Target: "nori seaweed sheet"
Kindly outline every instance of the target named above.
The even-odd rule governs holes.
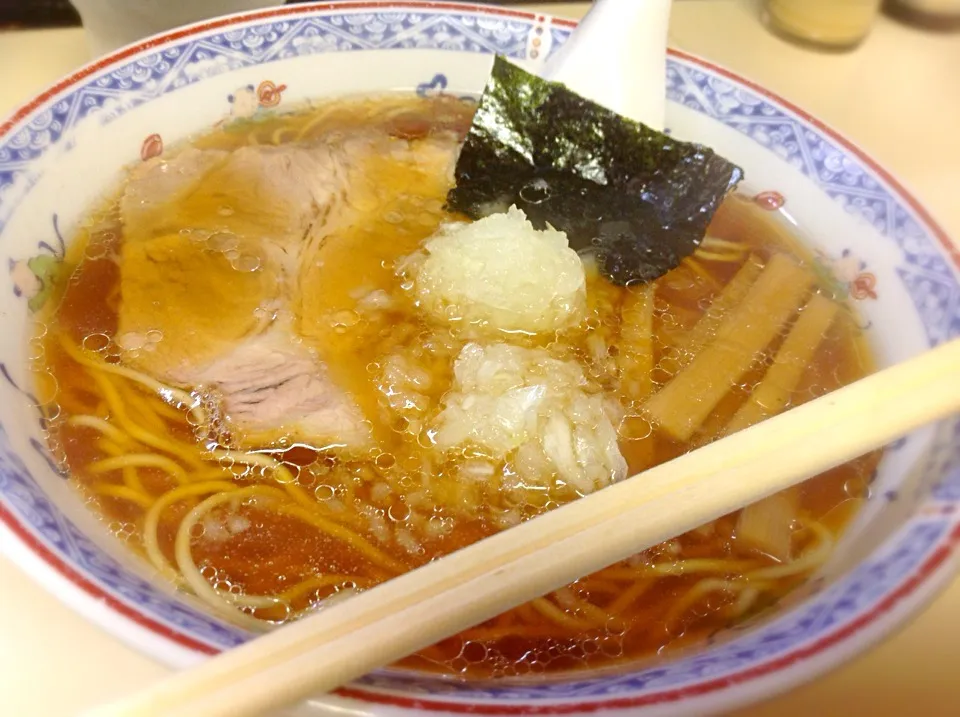
[[[575,251],[594,250],[601,270],[612,282],[622,285],[653,280],[675,267],[699,245],[719,204],[743,177],[742,169],[702,145],[679,141],[640,123],[634,122],[574,93],[562,84],[546,81],[498,56],[456,166],[456,187],[448,193],[447,206],[476,220],[515,204],[541,229],[548,224],[566,233]]]

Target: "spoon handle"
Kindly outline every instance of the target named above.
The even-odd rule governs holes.
[[[570,38],[547,62],[542,73],[543,78],[563,83],[576,92],[620,114],[659,130],[664,129],[667,32],[672,0],[597,0]]]

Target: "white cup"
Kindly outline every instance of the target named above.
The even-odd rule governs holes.
[[[148,36],[179,26],[230,13],[282,4],[282,0],[70,0],[81,16],[92,55],[97,57]]]

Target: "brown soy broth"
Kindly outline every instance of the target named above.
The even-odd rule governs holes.
[[[406,291],[396,265],[450,217],[443,210],[447,179],[426,175],[415,166],[394,166],[386,157],[377,168],[380,214],[368,223],[331,237],[315,312],[331,320],[304,330],[337,382],[353,396],[373,428],[378,447],[368,455],[345,458],[308,444],[271,446],[290,469],[303,496],[322,505],[329,518],[373,543],[404,569],[411,569],[503,529],[475,507],[505,500],[498,475],[483,483],[458,479],[455,472],[463,456],[425,463],[426,427],[386,409],[382,377],[387,358],[398,353],[432,377],[421,393],[431,405],[439,404],[451,379],[451,361],[460,345],[420,315]],[[803,581],[805,574],[778,580],[746,614],[736,608],[736,596],[717,590],[677,611],[702,578],[697,574],[623,579],[639,566],[678,564],[690,560],[752,561],[753,566],[775,565],[776,561],[737,541],[735,514],[643,553],[636,560],[584,578],[550,603],[560,616],[534,604],[522,606],[403,661],[401,665],[473,678],[518,676],[603,667],[701,644],[711,635],[773,603]],[[146,507],[101,491],[126,486],[124,470],[93,470],[109,453],[97,430],[68,423],[71,416],[92,415],[114,423],[117,419],[96,383],[58,344],[60,334],[116,363],[120,356],[110,344],[116,331],[122,239],[113,199],[83,227],[68,248],[67,265],[75,268],[56,289],[52,311],[45,315],[44,359],[38,369],[55,377],[61,414],[51,435],[65,455],[72,477],[99,511],[140,550]],[[242,501],[215,511],[192,533],[192,554],[203,575],[219,589],[240,594],[290,596],[284,608],[253,610],[259,618],[280,622],[340,591],[362,588],[389,578],[393,572],[354,547],[304,520],[276,510],[271,502]],[[413,140],[437,131],[465,133],[473,108],[450,98],[423,100],[395,97],[330,104],[294,113],[227,125],[194,140],[191,146],[228,150],[247,145],[315,141],[332,133],[381,132]],[[743,263],[702,260],[694,267],[686,263],[658,281],[654,315],[654,385],[659,389],[673,374],[660,364]],[[693,442],[679,443],[646,426],[636,406],[627,406],[620,448],[633,474],[716,438],[762,376],[782,336],[721,402]],[[579,360],[599,386],[616,392],[616,378],[592,357],[590,337],[601,337],[615,358],[621,306],[629,289],[611,285],[595,273],[588,275],[588,327],[545,338],[517,339]],[[870,355],[852,312],[841,311],[789,401],[795,406],[871,372]],[[866,497],[879,454],[873,454],[817,476],[798,489],[800,511],[839,535]],[[745,254],[763,262],[784,251],[809,266],[814,259],[781,220],[741,197],[730,197],[717,214],[708,234],[746,246]],[[184,412],[161,402],[153,392],[133,384],[122,395],[131,420],[146,423],[170,441],[213,447],[208,436],[199,436]],[[172,565],[178,525],[202,498],[189,496],[162,511],[156,543]],[[275,484],[268,475],[234,465],[211,465],[205,478],[243,486]],[[137,474],[152,498],[178,487],[165,471],[145,466]],[[588,606],[610,609],[630,589],[637,594],[607,625],[590,623]],[[551,497],[528,490],[517,519],[527,519],[557,504]],[[390,298],[389,309],[371,315],[362,304],[375,291]],[[814,540],[809,530],[797,529],[793,543],[799,553]],[[736,579],[737,569],[718,575]],[[383,541],[384,529],[397,539]]]

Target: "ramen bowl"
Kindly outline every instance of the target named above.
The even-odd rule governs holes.
[[[0,128],[0,301],[0,545],[22,568],[73,608],[131,646],[181,669],[252,638],[250,634],[216,617],[190,596],[177,592],[123,545],[85,504],[49,455],[29,373],[41,345],[30,339],[31,314],[45,297],[64,257],[65,239],[95,201],[116,187],[125,167],[163,154],[165,148],[232,118],[250,118],[311,99],[394,90],[475,98],[483,90],[495,52],[535,70],[570,36],[574,22],[518,11],[458,4],[345,2],[333,5],[297,6],[232,16],[178,30],[116,52],[76,72],[15,112]],[[823,673],[874,643],[921,608],[953,576],[949,559],[960,534],[960,423],[950,422],[919,431],[887,448],[871,486],[871,498],[855,519],[827,565],[774,609],[717,636],[714,641],[668,660],[534,679],[477,682],[385,669],[295,709],[298,714],[332,706],[366,714],[402,714],[412,711],[497,714],[628,712],[635,714],[703,715],[755,701]],[[674,50],[667,65],[668,129],[675,136],[707,144],[744,167],[749,182],[741,189],[759,205],[794,225],[833,278],[835,291],[853,303],[880,365],[895,363],[960,334],[960,251],[899,183],[845,139],[786,101],[707,61]]]

